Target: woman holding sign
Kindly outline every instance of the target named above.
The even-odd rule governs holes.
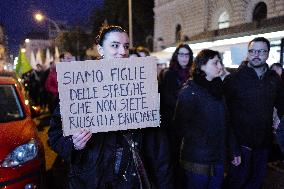
[[[63,137],[61,118],[58,105],[53,115],[51,121],[51,126],[48,133],[49,137],[48,141],[53,150],[55,151],[68,162],[70,167],[69,180],[69,186],[71,189],[116,188],[130,189],[135,188],[172,188],[171,179],[171,173],[169,164],[169,153],[167,149],[168,145],[165,136],[160,131],[155,128],[121,131],[117,131],[93,134],[86,130],[82,130],[71,137]],[[98,46],[98,51],[102,57],[107,59],[114,58],[127,58],[129,54],[129,39],[127,33],[120,26],[104,26],[101,30],[97,40]]]

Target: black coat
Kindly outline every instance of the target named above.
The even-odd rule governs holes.
[[[226,77],[224,81],[224,89],[227,102],[231,117],[231,122],[238,144],[253,148],[259,148],[264,149],[268,148],[272,137],[272,123],[273,107],[276,107],[280,118],[284,112],[284,90],[283,85],[279,77],[274,71],[267,70],[262,79],[259,79],[254,69],[247,66],[248,65],[243,65],[237,72]]]
[[[115,188],[137,188],[137,183],[134,178],[132,183],[128,178],[128,182],[124,182],[123,173],[115,174],[115,161],[118,147],[121,147],[126,150],[130,148],[122,136],[122,132],[119,131],[93,134],[86,147],[82,150],[78,151],[74,149],[71,137],[63,137],[61,118],[59,110],[59,106],[58,105],[53,114],[51,121],[50,128],[48,132],[49,137],[48,142],[52,149],[60,155],[65,161],[69,163],[70,168],[69,179],[69,184],[70,188],[74,189]],[[169,164],[169,154],[167,141],[164,134],[156,128],[146,128],[148,129],[132,130],[134,140],[148,175],[153,185],[157,188],[172,188],[171,180],[172,176],[171,168]],[[131,166],[132,159],[127,159],[126,163]],[[133,167],[127,168],[127,169],[135,172]],[[124,131],[125,133],[130,131]]]
[[[167,68],[163,70],[162,71],[159,76],[159,89],[161,105],[160,104],[161,122],[161,127],[170,130],[170,132],[176,132],[174,131],[173,122],[173,117],[177,99],[179,91],[182,87],[183,83],[179,79],[177,71],[176,71],[172,68]]]
[[[205,164],[218,163],[222,163],[225,157],[226,123],[226,119],[225,104],[222,98],[217,99],[209,93],[207,89],[199,85],[193,81],[188,81],[184,88],[180,92],[176,108],[174,120],[183,139],[181,150],[181,161]]]

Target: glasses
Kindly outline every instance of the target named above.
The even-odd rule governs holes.
[[[253,49],[249,49],[248,51],[251,56],[252,54],[252,56],[257,54],[262,56],[267,54],[268,52],[268,50],[263,49],[257,50]]]
[[[189,53],[177,53],[179,57],[189,57]]]

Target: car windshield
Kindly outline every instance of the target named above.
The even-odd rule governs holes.
[[[17,95],[15,87],[12,85],[0,85],[0,122],[6,122],[21,119],[24,117],[23,110],[20,103],[19,99]]]

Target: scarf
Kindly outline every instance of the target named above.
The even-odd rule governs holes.
[[[172,69],[177,73],[178,77],[178,81],[181,86],[183,84],[188,80],[190,73],[189,74],[190,67],[187,67],[184,69],[179,66],[179,65],[176,64],[172,66]]]
[[[197,84],[201,86],[207,90],[214,98],[218,100],[222,99],[223,93],[223,85],[222,81],[220,77],[215,78],[211,81],[208,81],[205,77],[205,76],[194,74],[193,77],[193,81]]]

